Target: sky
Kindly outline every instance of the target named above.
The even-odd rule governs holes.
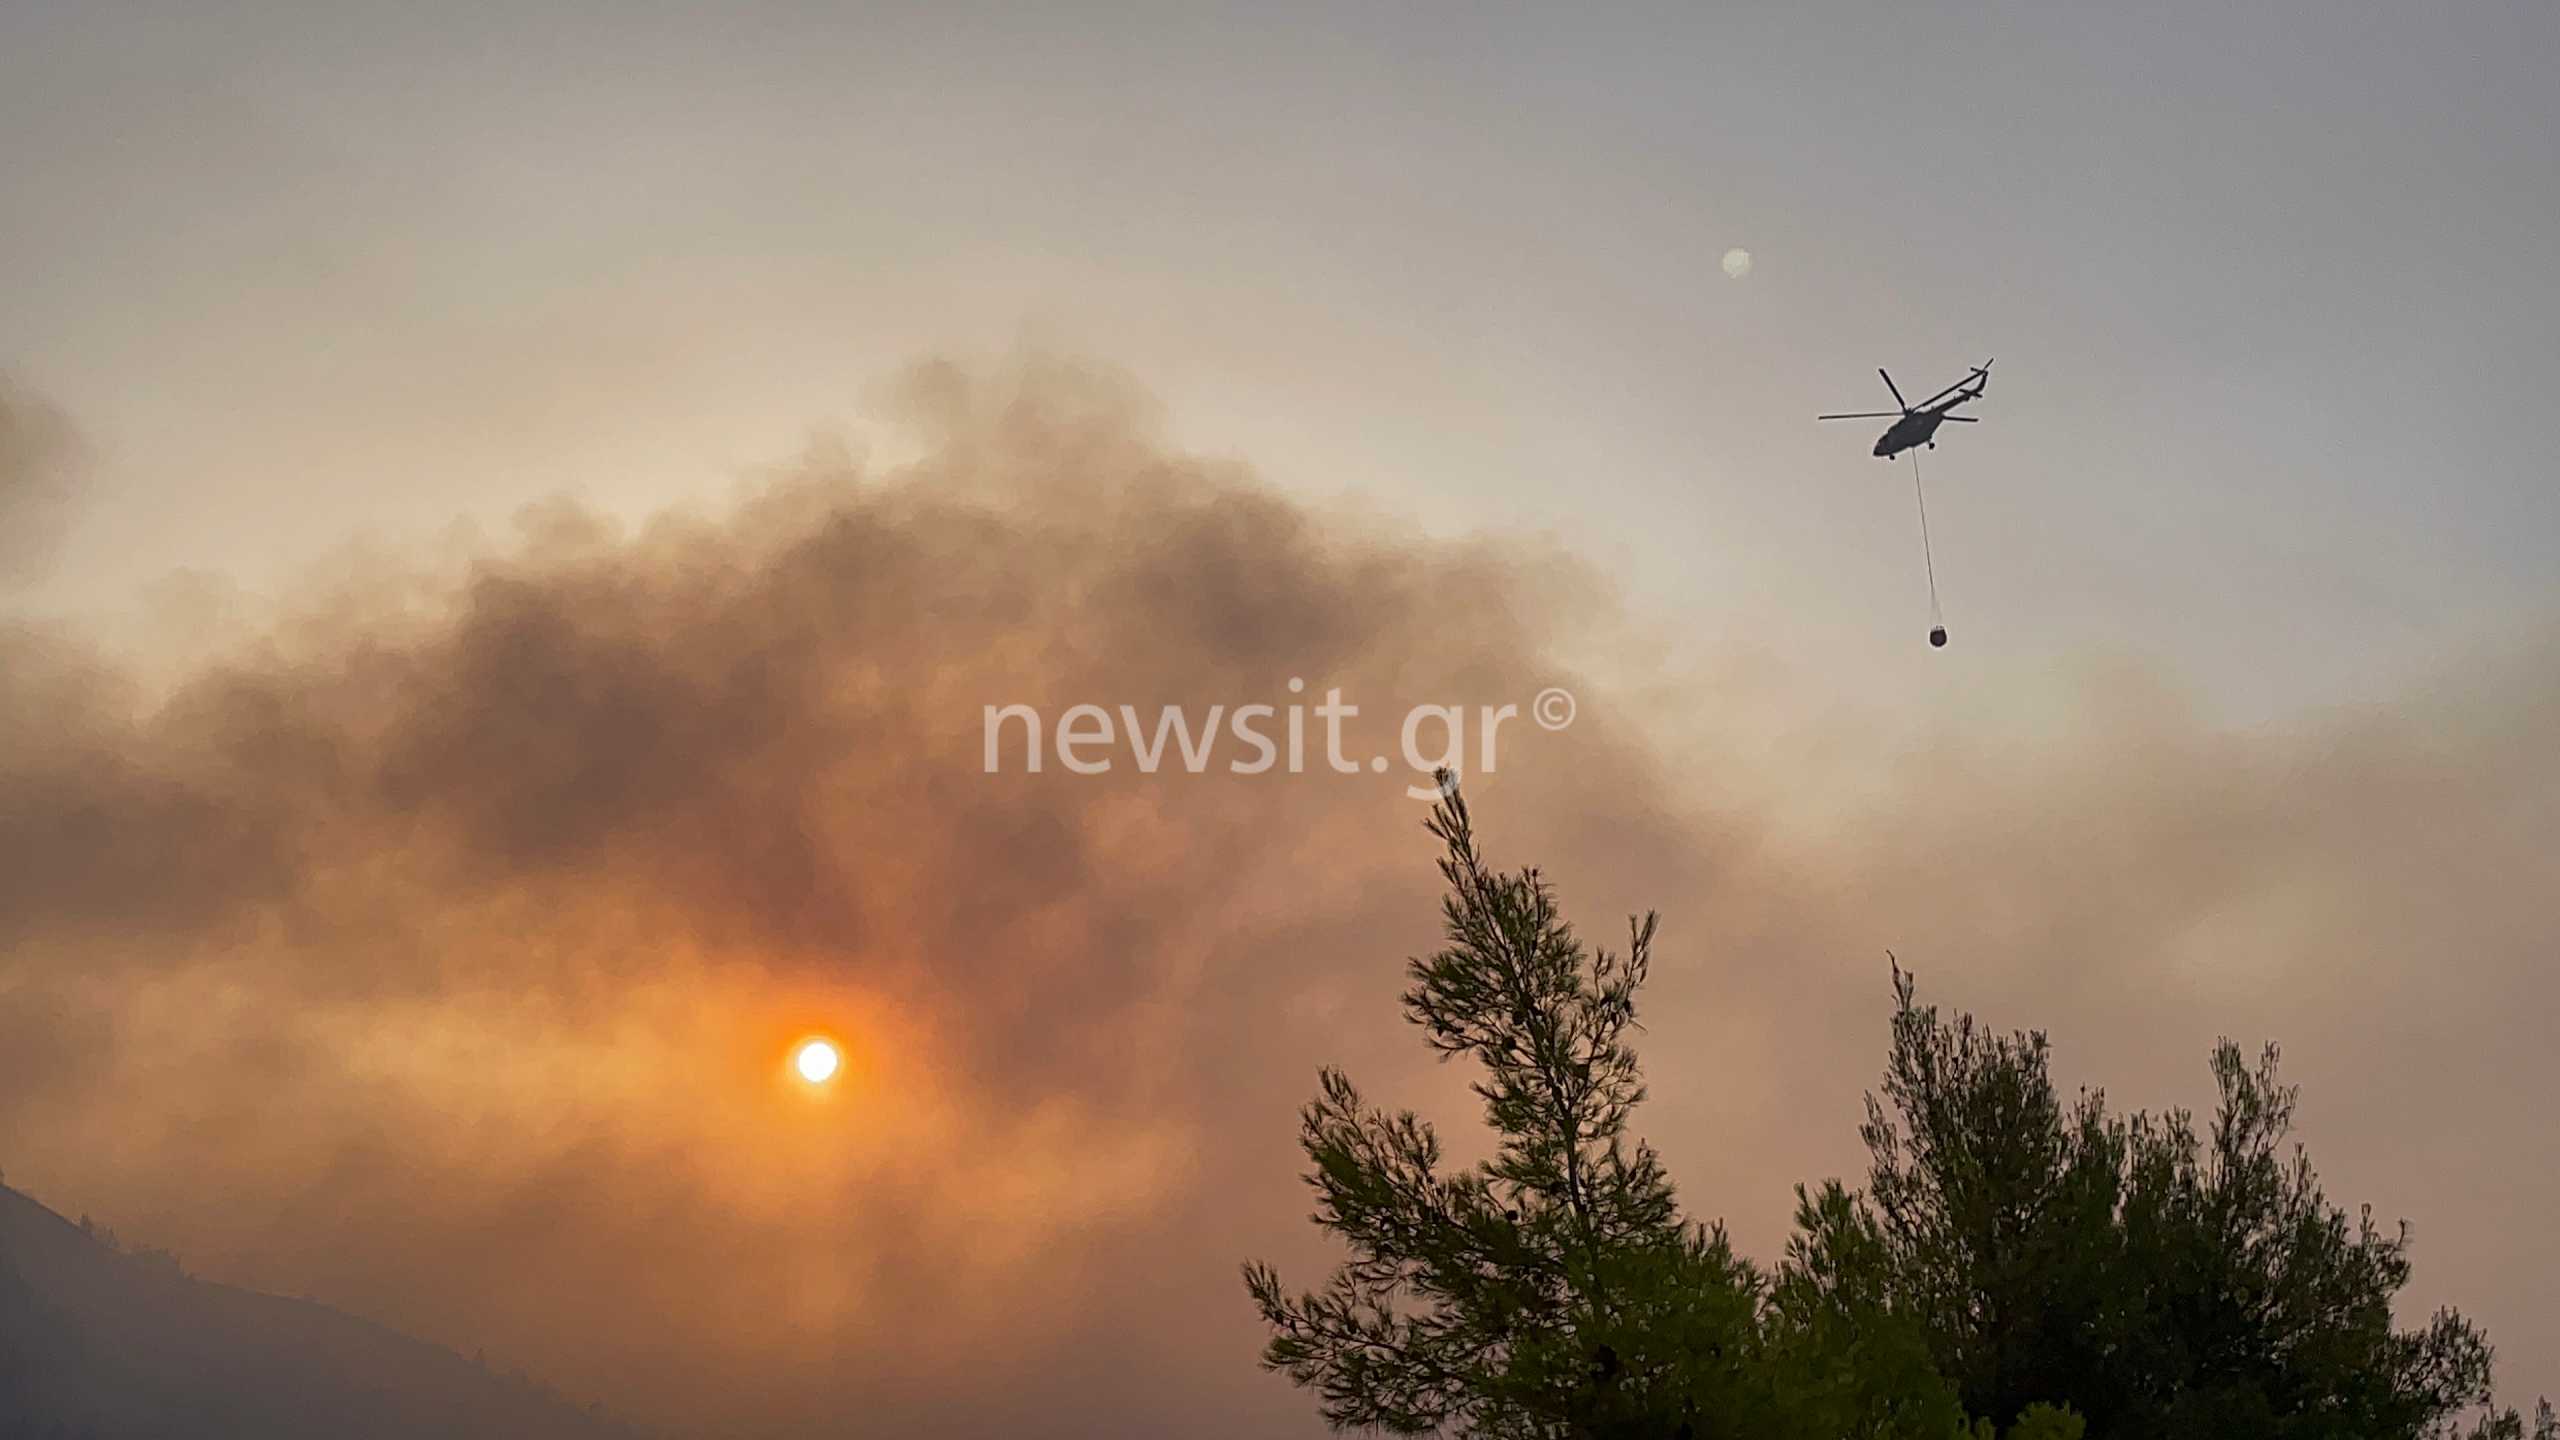
[[[238,1282],[325,1299],[630,1407],[768,1434],[842,1412],[944,1433],[1313,1434],[1312,1405],[1262,1374],[1233,1263],[1263,1255],[1313,1279],[1291,1118],[1323,1062],[1464,1121],[1391,1001],[1437,918],[1409,777],[983,774],[981,705],[1286,703],[1292,676],[1373,707],[1578,697],[1570,730],[1517,729],[1475,789],[1495,859],[1546,864],[1591,933],[1661,908],[1650,1123],[1695,1208],[1774,1256],[1792,1182],[1855,1169],[1857,1100],[1883,1057],[1887,947],[1943,1002],[2053,1032],[2063,1073],[2139,1106],[2202,1102],[2215,1037],[2282,1040],[2331,1192],[2414,1222],[2418,1302],[2460,1302],[2500,1341],[2509,1389],[2560,1391],[2554,1207],[2551,885],[2560,848],[2560,498],[2541,417],[2560,375],[2557,17],[2547,5],[1330,7],[76,6],[0,8],[0,795],[0,1159],[11,1181]],[[1983,418],[1922,457],[1951,646],[1932,651],[1909,469],[1816,415],[1934,389],[1996,355]],[[779,1047],[814,1025],[848,1037],[848,1076],[826,1103],[773,1082]]]

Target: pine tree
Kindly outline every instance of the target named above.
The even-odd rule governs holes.
[[[1343,1073],[1327,1069],[1301,1126],[1320,1223],[1352,1251],[1323,1290],[1291,1296],[1268,1265],[1247,1265],[1246,1283],[1271,1332],[1263,1363],[1316,1391],[1333,1427],[1528,1440],[1768,1433],[1774,1397],[1755,1334],[1759,1280],[1719,1230],[1684,1220],[1658,1154],[1628,1128],[1645,1093],[1631,1039],[1655,931],[1654,916],[1632,919],[1625,951],[1588,950],[1561,916],[1552,889],[1536,870],[1499,874],[1484,865],[1464,800],[1448,788],[1427,827],[1443,844],[1445,948],[1410,963],[1404,1012],[1443,1058],[1472,1060],[1483,1072],[1473,1087],[1498,1145],[1474,1168],[1449,1170],[1433,1127],[1413,1114],[1372,1108]]]
[[[2112,1115],[2097,1092],[2066,1103],[2054,1091],[2044,1035],[1998,1035],[1916,1003],[1911,979],[1897,970],[1892,1049],[1881,1098],[1870,1098],[1864,1134],[1873,1157],[1868,1195],[1853,1200],[1834,1187],[1807,1214],[1782,1286],[1798,1306],[1916,1319],[1935,1362],[1972,1413],[2006,1421],[2046,1399],[2073,1403],[2094,1440],[2225,1434],[2284,1440],[2414,1440],[2465,1433],[2521,1437],[2522,1417],[2489,1410],[2491,1348],[2476,1326],[2448,1309],[2412,1330],[2394,1327],[2392,1301],[2411,1275],[2405,1233],[2330,1204],[2300,1146],[2287,1147],[2297,1092],[2279,1081],[2274,1046],[2252,1064],[2227,1040],[2212,1055],[2219,1104],[2201,1131],[2189,1113]]]

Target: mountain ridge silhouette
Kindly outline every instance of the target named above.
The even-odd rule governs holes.
[[[184,1436],[189,1440],[369,1436],[384,1440],[463,1436],[521,1440],[660,1440],[660,1434],[581,1407],[528,1378],[498,1374],[452,1350],[311,1300],[284,1297],[190,1277],[165,1253],[127,1253],[19,1191],[0,1185],[0,1440],[137,1440]]]

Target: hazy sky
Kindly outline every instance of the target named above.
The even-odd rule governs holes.
[[[366,529],[405,536],[563,488],[633,512],[797,451],[811,427],[855,418],[863,385],[920,354],[1000,351],[1027,337],[1126,363],[1165,397],[1186,441],[1247,456],[1292,490],[1358,490],[1440,526],[1551,525],[1715,637],[1750,636],[1899,706],[2098,645],[2152,653],[2242,713],[2337,697],[2552,602],[2560,502],[2540,417],[2555,374],[2554,22],[2547,4],[1694,8],[1516,14],[1485,7],[820,7],[10,6],[0,71],[9,194],[0,241],[5,362],[99,437],[98,505],[64,565],[78,599],[186,564],[257,577]],[[1924,390],[2002,355],[1987,424],[1932,458],[1954,654],[1924,654],[1909,483],[1816,411],[1873,407],[1878,363]],[[1757,261],[1738,283],[1715,264],[1734,245]]]
[[[1665,967],[1657,1134],[1701,1207],[1774,1254],[1787,1183],[1854,1163],[1855,1096],[1881,1054],[1886,944],[1998,1023],[2053,1025],[2067,1069],[2141,1103],[2199,1099],[2215,1034],[2288,1040],[2334,1190],[2417,1220],[2420,1287],[2487,1320],[2519,1385],[2558,1389],[2559,1143],[2528,1096],[2553,1089],[2555,767],[2560,500],[2548,415],[2560,382],[2560,15],[2548,4],[1480,7],[73,5],[0,7],[0,507],[17,879],[1,883],[0,1039],[19,1039],[0,1160],[43,1198],[462,1345],[498,1334],[591,1392],[669,1402],[653,1344],[684,1352],[713,1320],[784,1357],[759,1416],[805,1415],[850,1395],[957,1435],[1054,1386],[1097,1415],[1129,1400],[1075,1343],[1077,1286],[1134,1255],[1181,1278],[1102,1287],[1168,1379],[1145,1418],[1176,1430],[1248,1403],[1271,1435],[1304,1433],[1311,1406],[1260,1376],[1229,1267],[1246,1253],[1319,1259],[1301,1234],[1288,1115],[1320,1060],[1367,1058],[1433,1093],[1390,1019],[1396,960],[1430,943],[1429,873],[1409,801],[1330,787],[1232,802],[1126,783],[1007,797],[973,763],[980,688],[1215,704],[1292,674],[1367,676],[1374,690],[1588,683],[1572,774],[1522,759],[1487,821],[1499,854],[1585,878],[1585,928],[1657,904],[1700,968]],[[770,1152],[836,1142],[725,1071],[803,1003],[917,1040],[897,1124],[813,1169]],[[969,1249],[934,1218],[962,1193],[1019,1236],[952,1313],[1029,1357],[1002,1404],[923,1360],[866,1372],[851,1356],[944,1354],[847,1299],[850,1274],[902,1296]],[[1933,389],[1996,354],[1984,419],[1924,458],[1952,647],[1931,652],[1908,469],[1868,457],[1874,427],[1810,419]],[[915,991],[915,967],[990,941],[958,901],[913,898],[1049,846],[1081,861],[1009,877],[1002,926],[1087,926]],[[479,1254],[504,1242],[680,1327],[571,1337]],[[1008,1006],[1055,993],[1103,1018],[1043,1051]],[[841,465],[773,478],[835,434],[875,489],[844,492]],[[131,666],[193,682],[164,710],[124,686]],[[985,398],[1020,393],[1076,417],[1050,434]],[[711,1245],[650,1286],[620,1279],[692,1236]],[[722,1279],[812,1276],[789,1308]],[[895,383],[938,356],[979,380]],[[332,1209],[333,1184],[414,1216]],[[844,715],[864,685],[923,697]],[[574,498],[517,540],[518,507]],[[914,1242],[842,1239],[841,1215]]]

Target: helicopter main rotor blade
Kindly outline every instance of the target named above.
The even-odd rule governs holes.
[[[1981,417],[1951,414],[1945,414],[1940,417],[1942,421],[1958,423],[1979,423]]]
[[[1878,418],[1900,418],[1904,412],[1856,412],[1840,414],[1829,414],[1817,416],[1818,420],[1859,419]]]
[[[1910,407],[1907,401],[1901,394],[1887,372],[1879,366],[1879,373],[1893,395],[1898,405],[1902,406],[1904,411],[1908,412]]]

